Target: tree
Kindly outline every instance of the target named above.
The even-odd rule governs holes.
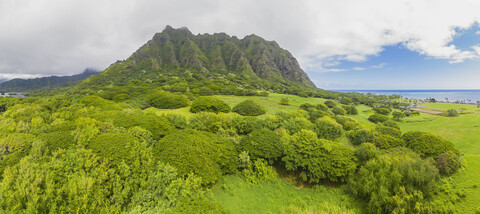
[[[217,98],[211,97],[200,97],[196,99],[196,100],[192,102],[190,110],[193,113],[197,113],[203,111],[218,113],[221,112],[226,113],[230,112],[231,109],[229,105],[223,101]]]
[[[353,151],[342,145],[321,139],[318,139],[315,133],[309,130],[301,130],[289,138],[289,141],[286,147],[285,156],[282,160],[284,161],[288,170],[301,170],[300,176],[304,181],[308,181],[312,183],[316,183],[324,179],[336,182],[344,182],[348,180],[348,178],[354,174],[356,167],[356,160]]]
[[[458,112],[454,109],[448,109],[447,112],[447,116],[451,117],[455,117],[458,116]]]
[[[415,131],[410,131],[403,134],[402,138],[405,142],[407,147],[425,157],[434,157],[434,158],[443,153],[450,151],[456,154],[459,154],[458,150],[455,147],[451,142],[444,139],[437,135],[425,132]]]
[[[315,126],[314,129],[319,138],[321,138],[329,140],[333,140],[337,139],[341,137],[343,133],[342,128],[342,126],[330,118],[326,117],[324,117],[319,119],[315,122]]]
[[[324,103],[328,108],[332,108],[338,105],[333,101],[329,100],[325,101]]]
[[[346,113],[346,112],[342,107],[336,106],[332,108],[332,112],[336,115],[345,115]]]
[[[374,123],[384,122],[390,119],[388,118],[390,117],[381,114],[375,113],[377,114],[374,114],[370,116],[369,116],[368,120]]]
[[[465,108],[459,108],[460,113],[462,114],[468,110]]]
[[[243,138],[238,146],[238,152],[246,151],[250,156],[253,159],[263,158],[272,161],[282,157],[283,153],[283,147],[280,141],[281,141],[280,135],[279,135],[273,131],[266,129],[262,129],[258,130],[255,130]]]
[[[188,100],[185,96],[166,93],[155,93],[149,97],[149,104],[154,107],[156,108],[163,109],[176,109],[188,106]]]
[[[390,114],[391,110],[387,108],[379,107],[378,108],[374,108],[374,111],[378,113],[383,115],[387,115]]]
[[[347,137],[352,144],[355,145],[359,145],[363,143],[369,142],[372,143],[374,138],[374,136],[371,132],[366,129],[357,129],[359,130],[355,130],[348,132]]]
[[[436,190],[439,177],[438,171],[429,159],[424,160],[414,153],[406,149],[396,149],[389,152],[376,158],[371,159],[363,166],[361,166],[358,172],[359,177],[356,179],[352,179],[348,185],[348,190],[352,195],[367,201],[367,213],[420,213],[425,212],[425,199],[431,198]]]
[[[236,163],[236,153],[232,143],[214,134],[202,131],[188,129],[183,130],[178,130],[164,137],[153,146],[153,152],[156,159],[164,163],[168,163],[177,169],[179,174],[183,176],[193,173],[201,177],[204,184],[209,184],[214,183],[222,174],[231,172],[237,168]]]
[[[392,114],[394,120],[399,121],[403,118],[407,116],[402,112],[398,111],[394,111]]]
[[[246,100],[236,105],[232,110],[232,111],[244,116],[256,116],[261,115],[266,113],[265,108],[258,103],[258,102],[251,100]]]

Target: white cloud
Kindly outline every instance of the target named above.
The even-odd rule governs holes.
[[[480,35],[480,31],[476,31],[475,33],[476,35]]]
[[[465,29],[479,21],[480,2],[472,0],[408,0],[396,1],[374,0],[342,0],[258,1],[254,0],[234,1],[205,0],[191,1],[186,0],[102,1],[86,0],[82,1],[66,0],[9,0],[0,2],[0,73],[53,74],[59,75],[79,73],[86,67],[104,68],[118,59],[124,59],[167,25],[175,27],[187,26],[193,33],[206,33],[223,32],[240,37],[254,33],[268,40],[275,40],[284,48],[291,51],[299,60],[303,68],[308,71],[326,71],[325,67],[333,67],[340,60],[361,62],[380,53],[386,45],[402,44],[409,49],[430,57],[448,60],[452,63],[479,58],[478,51],[463,51],[450,44],[455,34],[455,27]]]
[[[353,67],[352,70],[361,71],[366,69],[362,67]]]
[[[387,63],[381,63],[377,65],[374,65],[370,66],[371,68],[378,69],[384,68]]]

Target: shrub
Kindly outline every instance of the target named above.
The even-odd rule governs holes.
[[[401,138],[402,133],[401,132],[401,131],[395,128],[390,127],[382,125],[383,124],[376,124],[374,128],[375,132],[379,134],[384,134],[392,136],[396,138]]]
[[[330,118],[324,117],[325,118],[321,118],[316,121],[314,129],[319,138],[321,138],[329,140],[334,140],[341,137],[343,132],[342,133],[342,129],[341,125],[334,121]]]
[[[345,182],[350,176],[354,174],[356,168],[355,157],[353,151],[341,145],[317,138],[316,134],[314,132],[307,130],[301,130],[291,137],[290,138],[285,150],[285,157],[282,159],[285,163],[288,170],[302,170],[300,176],[304,181],[308,181],[314,183],[318,182],[323,179],[327,179],[336,182]]]
[[[384,122],[390,119],[388,118],[390,117],[380,114],[376,114],[378,113],[374,114],[370,116],[369,116],[368,120],[374,123]]]
[[[345,115],[346,113],[346,112],[342,107],[336,106],[332,108],[332,112],[336,115]]]
[[[268,164],[265,160],[261,159],[257,159],[249,168],[245,169],[242,171],[242,175],[245,180],[250,183],[254,183],[255,184],[261,181],[271,180],[277,177],[277,174],[274,168]]]
[[[118,102],[126,100],[132,98],[127,94],[119,94],[115,95],[112,99],[113,101]]]
[[[374,144],[378,147],[384,149],[388,149],[398,147],[403,147],[406,145],[404,140],[401,138],[400,138],[387,134],[376,133],[374,136]]]
[[[314,107],[315,109],[315,106],[309,103],[305,103],[300,105],[300,109],[307,111],[311,111]]]
[[[386,121],[381,123],[382,125],[393,128],[400,130],[400,125],[396,122],[392,120],[388,120]]]
[[[454,109],[448,109],[447,112],[447,116],[451,117],[455,117],[458,116],[458,112]]]
[[[450,175],[456,172],[462,166],[461,163],[459,156],[453,152],[449,151],[443,153],[438,156],[436,161],[436,165],[440,172],[441,173],[445,175]]]
[[[194,101],[192,102],[190,110],[193,113],[197,113],[203,111],[212,112],[216,113],[221,112],[227,113],[231,110],[229,106],[223,101],[219,99],[212,97],[199,97]]]
[[[232,117],[228,118],[227,123],[228,128],[231,128],[235,130],[238,134],[242,134],[245,135],[255,130],[264,128],[263,127],[263,125],[262,121],[255,117],[251,117],[235,116],[237,117]]]
[[[355,130],[348,132],[347,137],[352,144],[355,145],[359,145],[363,143],[370,142],[370,143],[373,142],[374,136],[371,132],[366,129],[358,129],[360,130]]]
[[[165,117],[169,122],[171,124],[176,128],[181,129],[182,129],[186,128],[187,124],[187,120],[185,116],[180,114],[174,114],[168,113],[170,114],[166,114]]]
[[[361,123],[354,119],[350,117],[340,116],[335,116],[334,118],[336,122],[342,125],[343,129],[348,131],[351,130],[357,129],[361,127]]]
[[[316,108],[321,111],[328,111],[328,107],[324,104],[320,103],[316,105]]]
[[[97,136],[89,143],[88,143],[86,148],[91,150],[99,156],[104,158],[109,161],[112,165],[119,165],[123,161],[127,162],[131,159],[130,155],[130,151],[135,147],[138,142],[136,138],[130,135],[122,133],[104,133]]]
[[[437,183],[439,178],[438,171],[430,160],[424,160],[414,153],[406,149],[396,149],[389,152],[376,158],[369,160],[365,165],[360,167],[357,179],[352,179],[348,186],[348,191],[354,196],[365,200],[368,213],[422,213],[427,211],[424,206],[427,200],[432,197],[437,188]]]
[[[221,128],[224,122],[224,118],[223,117],[212,112],[201,112],[196,114],[190,118],[188,127],[192,129],[194,129],[202,131],[206,131],[210,132],[215,133]]]
[[[250,156],[253,159],[263,158],[269,160],[275,160],[279,158],[283,155],[283,148],[280,141],[280,135],[279,135],[273,131],[266,129],[259,129],[261,130],[256,130],[250,133],[242,139],[238,147],[238,152],[246,151]]]
[[[293,117],[295,118],[290,118],[284,121],[283,120],[282,127],[285,128],[289,133],[290,134],[294,134],[302,129],[306,129],[313,130],[314,124],[313,124],[308,120],[304,118],[300,117]]]
[[[319,118],[330,115],[326,112],[318,110],[313,110],[308,112],[309,113],[309,117],[308,119],[313,123]]]
[[[259,103],[252,100],[246,100],[236,105],[232,110],[232,111],[244,116],[256,116],[260,115],[265,114],[265,108],[259,104]]]
[[[439,155],[448,151],[458,154],[458,151],[451,142],[444,139],[437,135],[429,133],[417,131],[412,131],[405,133],[402,137],[405,141],[407,147],[420,154],[425,157],[436,157]]]
[[[165,93],[155,93],[149,97],[149,102],[150,106],[161,109],[176,109],[188,106],[188,100],[185,96]]]
[[[318,109],[316,110],[324,111],[328,111],[328,106],[322,103],[318,103],[320,104],[317,104],[316,108]]]
[[[353,105],[345,105],[344,104],[343,109],[345,109],[347,114],[352,115],[357,115],[358,113],[358,112],[357,108]]]
[[[194,173],[201,177],[204,184],[214,183],[222,174],[231,172],[237,168],[236,163],[236,154],[233,145],[227,141],[216,135],[211,133],[188,129],[183,130],[178,130],[166,136],[153,146],[153,152],[158,160],[164,163],[168,163],[177,169],[179,174],[183,176]]]
[[[289,101],[291,101],[287,98],[281,98],[280,103],[282,105],[289,105]]]
[[[45,142],[46,146],[50,152],[54,152],[59,149],[66,149],[70,148],[74,146],[74,139],[70,132],[64,131],[58,131],[60,132],[55,132],[45,133],[40,135],[39,138],[40,139]]]
[[[407,116],[405,113],[398,111],[394,111],[392,114],[393,119],[397,121],[398,121]]]
[[[333,101],[329,100],[325,101],[324,103],[328,108],[332,108],[338,105]]]
[[[383,115],[387,115],[390,114],[391,110],[387,108],[379,107],[378,108],[374,108],[374,111],[378,113]]]
[[[377,157],[380,153],[380,152],[376,146],[371,143],[364,143],[362,144],[356,148],[355,153],[355,155],[360,162],[366,162]]]
[[[269,95],[269,93],[265,91],[261,91],[263,92],[259,92],[258,95],[264,97],[268,97]]]

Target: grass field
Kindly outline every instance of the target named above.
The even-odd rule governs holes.
[[[224,101],[229,104],[231,108],[232,108],[239,103],[245,100],[254,100],[259,102],[266,110],[266,114],[259,116],[260,119],[270,114],[274,114],[281,111],[293,111],[298,110],[301,104],[308,103],[315,105],[326,101],[326,99],[318,98],[305,98],[293,95],[288,95],[271,93],[268,97],[252,96],[247,97],[243,96],[216,95],[214,97],[218,98]],[[190,107],[184,107],[186,108],[174,109],[161,109],[151,108],[147,110],[152,111],[158,114],[172,113],[184,115],[188,118],[193,114],[189,112]],[[283,98],[287,98],[289,101],[289,105],[281,105],[279,101]]]
[[[480,187],[480,172],[480,114],[474,113],[468,114],[462,114],[457,117],[449,117],[429,115],[422,114],[421,116],[425,118],[433,118],[432,120],[413,122],[407,121],[400,123],[403,132],[416,130],[430,132],[441,136],[455,144],[464,156],[463,157],[464,169],[452,176],[453,189],[464,189],[468,193],[466,197],[455,205],[457,213],[477,213],[480,209]],[[475,112],[478,107],[471,105],[467,105],[440,103],[426,103],[420,105],[437,110],[456,109],[465,108],[471,112]]]
[[[354,201],[344,193],[341,188],[334,188],[322,186],[316,186],[312,188],[299,188],[286,182],[284,179],[280,178],[270,181],[265,181],[258,184],[245,183],[239,176],[231,175],[223,178],[213,189],[215,199],[221,202],[225,209],[234,214],[237,213],[241,214],[248,213],[360,213],[359,209],[360,205],[358,201]]]

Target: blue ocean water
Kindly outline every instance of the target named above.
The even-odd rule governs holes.
[[[467,102],[475,103],[480,100],[480,90],[335,90],[333,91],[346,92],[371,93],[376,94],[390,95],[394,94],[399,95],[406,98],[419,99],[421,100],[429,98],[433,98],[438,101],[447,101],[446,98],[450,102],[454,102],[458,101],[463,102]]]

